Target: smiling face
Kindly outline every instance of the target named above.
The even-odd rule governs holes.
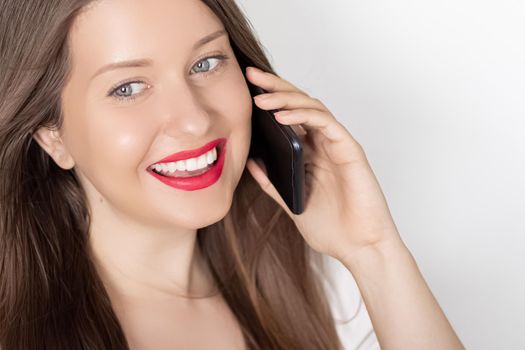
[[[145,1],[103,0],[95,3],[77,18],[70,32],[70,46],[72,61],[72,72],[62,95],[64,121],[60,134],[64,145],[74,162],[74,168],[87,192],[90,205],[100,212],[104,208],[126,221],[132,221],[145,226],[195,228],[207,226],[221,219],[229,209],[234,191],[243,172],[250,144],[252,103],[248,87],[230,44],[228,34],[216,35],[202,45],[197,45],[200,39],[224,29],[222,23],[206,5],[196,0],[171,1],[167,0]],[[177,152],[196,149],[219,138],[227,138],[227,144],[221,178],[211,186],[192,191],[187,191],[169,186],[150,173],[151,165]],[[108,68],[108,64],[129,60],[144,60],[137,66]]]

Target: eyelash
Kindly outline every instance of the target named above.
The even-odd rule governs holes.
[[[123,82],[119,83],[113,86],[107,96],[110,96],[115,98],[120,102],[134,101],[140,93],[134,95],[128,96],[119,96],[114,94],[120,89],[125,86],[135,83],[145,83],[142,81],[138,80],[129,80],[131,81]],[[219,61],[215,67],[207,72],[194,73],[197,74],[202,74],[205,78],[212,74],[213,74],[219,70],[229,58],[227,55],[221,54],[217,54],[219,55],[214,55],[205,57],[199,60],[192,65],[192,67],[196,65],[201,62],[205,61],[209,59],[219,59]]]

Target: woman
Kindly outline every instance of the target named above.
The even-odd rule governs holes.
[[[397,231],[381,191],[361,147],[322,103],[275,74],[243,15],[232,0],[179,1],[65,0],[30,1],[4,0],[0,3],[1,29],[0,120],[0,348],[5,349],[341,349],[327,299],[312,263],[322,254],[336,258],[355,276],[382,349],[463,349],[460,342],[428,288]],[[277,119],[284,124],[302,126],[307,133],[304,139],[308,187],[306,209],[300,216],[291,213],[268,180],[263,169],[248,157],[253,101],[262,109],[284,109]],[[267,98],[252,100],[247,81],[268,91]],[[203,172],[208,181],[198,183],[190,179]],[[209,151],[204,158],[184,160]]]

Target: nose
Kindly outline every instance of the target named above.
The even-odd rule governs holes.
[[[165,117],[164,130],[165,134],[175,138],[191,135],[193,137],[198,138],[206,135],[211,125],[211,120],[208,112],[205,106],[205,101],[197,93],[187,86],[183,86],[185,87],[173,90],[166,94],[164,108]]]

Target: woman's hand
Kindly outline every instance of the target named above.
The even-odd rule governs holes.
[[[305,211],[298,216],[292,213],[266,175],[266,170],[251,159],[247,163],[248,170],[264,191],[275,200],[293,220],[306,241],[315,251],[340,259],[349,258],[359,250],[366,247],[377,247],[382,243],[393,239],[400,240],[400,236],[394,223],[384,196],[369,164],[362,147],[345,128],[318,99],[311,97],[287,81],[273,74],[249,67],[246,73],[248,80],[253,84],[261,87],[269,93],[258,95],[264,98],[254,97],[258,107],[265,110],[280,109],[284,110],[275,114],[279,123],[290,125],[300,125],[307,133],[301,136],[306,174],[306,196]]]
[[[292,214],[263,171],[252,159],[247,164],[249,171],[265,192],[278,202],[293,220],[308,244],[316,251],[330,255],[341,261],[353,275],[363,298],[382,349],[465,349],[424,280],[412,256],[403,243],[391,216],[383,194],[361,146],[335,118],[320,101],[307,95],[288,82],[270,73],[258,73],[249,69],[246,75],[250,81],[268,91],[268,99],[261,101],[254,99],[261,109],[283,109],[289,111],[276,119],[283,124],[302,126],[307,132],[303,140],[303,150],[305,158],[307,195],[305,210],[301,215]]]

